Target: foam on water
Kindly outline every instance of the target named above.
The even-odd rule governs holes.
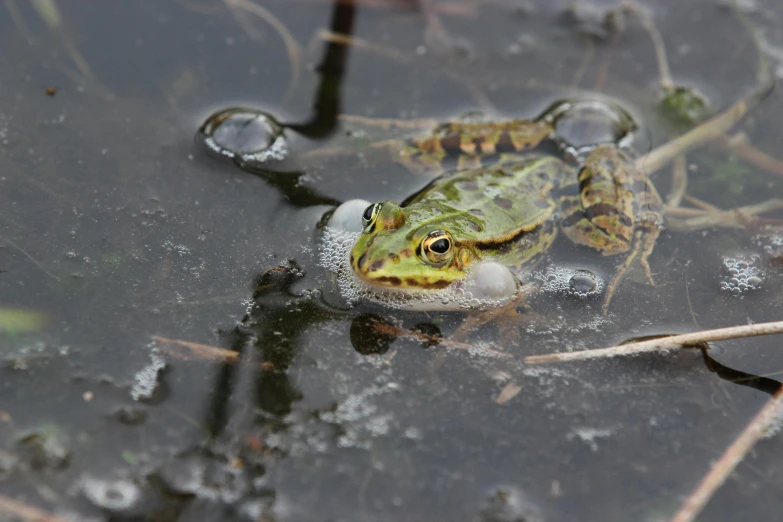
[[[731,257],[725,257],[723,260],[724,269],[726,274],[720,283],[721,290],[727,291],[734,295],[739,295],[751,290],[756,290],[760,288],[765,278],[765,273],[756,265],[759,259],[759,255],[754,254],[750,255],[742,255]]]
[[[548,267],[546,270],[533,273],[533,279],[540,282],[542,292],[573,296],[580,298],[585,298],[602,294],[604,287],[604,280],[596,274],[587,270],[558,266],[553,267]]]

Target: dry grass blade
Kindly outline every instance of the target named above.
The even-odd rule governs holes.
[[[382,56],[401,63],[408,63],[412,61],[411,57],[402,51],[390,46],[381,45],[359,37],[338,33],[327,30],[321,30],[317,36],[323,41],[348,46]]]
[[[540,364],[604,358],[625,355],[634,355],[647,352],[666,351],[673,349],[710,342],[783,333],[783,321],[772,322],[738,326],[671,336],[605,348],[530,356],[525,357],[524,362],[528,364]]]
[[[512,381],[505,385],[501,391],[495,399],[495,403],[500,405],[504,404],[508,402],[518,395],[522,389],[520,385]]]
[[[239,360],[239,354],[238,352],[217,347],[178,339],[174,339],[158,336],[153,336],[152,338],[164,352],[173,357],[185,360],[189,360],[193,356],[197,358],[223,362],[234,363]],[[268,362],[262,362],[259,367],[263,370],[269,370],[274,369],[274,366]],[[171,349],[174,347],[186,348],[187,352],[175,349]]]
[[[70,522],[70,520],[65,518],[60,517],[48,512],[15,500],[0,494],[0,512],[5,513],[25,522]]]
[[[683,504],[680,509],[671,520],[671,522],[691,522],[695,519],[737,466],[760,439],[766,436],[770,426],[779,420],[783,409],[783,387],[781,387],[756,415],[737,438],[726,450]]]

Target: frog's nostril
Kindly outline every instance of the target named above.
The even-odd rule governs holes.
[[[363,270],[366,268],[367,254],[366,252],[360,256],[357,263],[356,264],[357,267]]]

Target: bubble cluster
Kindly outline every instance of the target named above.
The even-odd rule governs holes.
[[[740,295],[750,290],[755,290],[760,288],[765,278],[765,274],[756,264],[760,258],[756,253],[751,255],[742,255],[731,257],[725,257],[723,260],[724,269],[726,273],[720,283],[720,289],[731,293],[734,295]]]
[[[555,266],[557,267],[549,267],[544,271],[534,272],[533,278],[541,283],[541,291],[547,293],[566,295],[581,298],[585,298],[602,294],[604,287],[604,282],[602,278],[593,272],[583,269]]]
[[[358,233],[325,226],[323,232],[319,265],[335,274],[338,288],[342,297],[353,304],[365,299],[398,309],[421,310],[435,310],[490,309],[502,306],[517,296],[516,281],[507,269],[496,263],[481,263],[463,280],[454,283],[444,289],[435,291],[400,290],[377,287],[363,282],[354,274],[349,262],[350,252],[358,236]]]

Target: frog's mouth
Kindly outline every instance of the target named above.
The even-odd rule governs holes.
[[[459,279],[450,280],[433,276],[427,276],[420,274],[406,277],[401,275],[391,274],[384,269],[386,263],[382,262],[371,265],[367,263],[362,263],[360,259],[355,265],[352,264],[353,271],[357,278],[367,284],[377,286],[389,290],[412,294],[441,290],[445,289],[453,284],[459,283]]]

